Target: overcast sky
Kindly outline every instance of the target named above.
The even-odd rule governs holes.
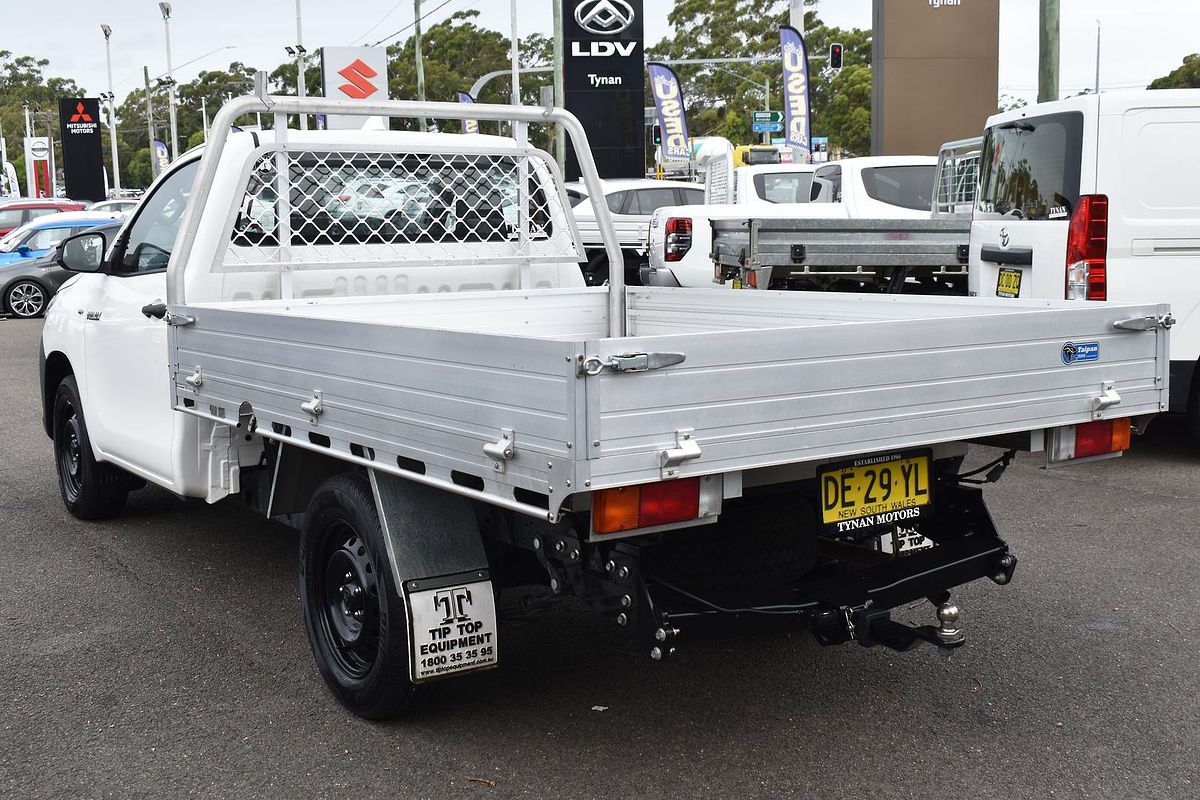
[[[73,78],[92,95],[107,90],[102,22],[113,28],[113,84],[119,101],[141,83],[141,65],[149,65],[152,77],[167,70],[163,26],[156,0],[51,0],[47,3],[4,0],[4,23],[0,27],[0,49],[51,59],[48,74]],[[1101,89],[1137,88],[1177,67],[1186,54],[1200,50],[1200,1],[1188,0],[1061,0],[1061,86],[1064,94],[1073,94],[1094,83],[1097,18],[1102,26]],[[296,42],[296,0],[173,0],[172,53],[178,81],[187,82],[203,69],[225,68],[232,59],[270,70],[285,58],[284,45]],[[353,4],[328,0],[302,0],[304,45],[312,51],[323,45],[371,44],[412,24],[413,0],[357,0]],[[1001,0],[1000,92],[1033,100],[1036,96],[1038,0]],[[481,25],[508,33],[510,0],[422,0],[427,26],[468,7],[481,11]],[[870,27],[872,0],[823,0],[817,9],[825,22],[843,27]],[[550,33],[552,0],[519,0],[519,36],[533,32]],[[668,32],[666,17],[672,0],[645,0],[646,42],[655,43]]]

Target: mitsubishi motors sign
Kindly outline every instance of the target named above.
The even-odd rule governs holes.
[[[67,196],[73,199],[98,201],[105,199],[106,191],[100,127],[99,99],[94,98],[60,98],[59,110],[63,160],[62,165]]]
[[[322,79],[325,98],[354,101],[375,101],[388,99],[387,58],[386,48],[358,47],[323,47],[322,52]],[[326,129],[362,129],[369,118],[360,116],[330,115],[326,121]]]

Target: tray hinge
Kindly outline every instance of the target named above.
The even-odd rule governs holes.
[[[676,467],[688,461],[698,459],[702,453],[701,448],[695,437],[694,428],[685,428],[675,431],[676,447],[660,451],[660,477],[665,480],[678,477],[679,471]]]
[[[1113,328],[1125,330],[1140,331],[1154,330],[1159,328],[1170,329],[1176,322],[1175,318],[1169,314],[1155,316],[1146,316],[1114,321]]]
[[[318,417],[324,412],[323,403],[323,394],[321,390],[313,390],[313,395],[311,400],[300,403],[300,409],[308,415],[312,424],[316,424]]]
[[[595,376],[606,370],[622,373],[639,372],[659,369],[683,363],[686,357],[684,353],[660,352],[634,353],[615,355],[603,359],[596,354],[585,359],[581,356],[577,357],[576,377]]]
[[[510,428],[503,428],[499,439],[495,442],[483,444],[483,452],[490,459],[493,470],[503,473],[505,471],[507,462],[515,456],[515,430]]]
[[[1101,394],[1093,398],[1091,402],[1092,419],[1100,419],[1103,415],[1103,411],[1122,402],[1120,396],[1115,390],[1113,381],[1105,381],[1101,383]]]
[[[191,386],[194,392],[198,392],[200,386],[205,382],[201,365],[197,365],[192,374],[184,378],[185,382]]]

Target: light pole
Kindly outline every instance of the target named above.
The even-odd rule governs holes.
[[[417,101],[424,103],[426,99],[424,66],[422,49],[421,4],[420,0],[414,0],[414,39],[417,87]],[[422,115],[418,120],[419,130],[423,132],[427,130],[427,119]]]
[[[108,83],[108,94],[110,137],[113,188],[116,195],[119,196],[121,188],[115,112],[115,97],[113,90],[111,59],[111,46],[110,39],[112,31],[110,26],[102,23],[101,27],[105,40]]]
[[[297,64],[298,75],[297,82],[297,94],[298,98],[304,98],[306,94],[304,71],[306,67],[307,57],[307,50],[301,45],[297,44],[294,48],[289,45],[285,45],[285,50],[289,56],[295,57]],[[300,130],[307,130],[307,114],[300,114]]]
[[[167,67],[167,73],[170,84],[168,88],[168,100],[171,146],[171,157],[173,161],[178,156],[177,129],[177,123],[174,92],[175,88],[171,58],[170,33],[169,24],[172,8],[170,2],[158,2],[164,23],[166,45]]]
[[[305,72],[306,50],[303,45],[301,13],[301,0],[296,0],[296,22],[297,36],[296,41],[297,73],[297,95],[301,100],[306,97]],[[299,120],[300,130],[307,130],[307,114],[301,114]]]

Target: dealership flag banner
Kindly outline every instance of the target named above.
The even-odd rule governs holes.
[[[685,106],[679,79],[673,70],[665,64],[650,61],[648,67],[658,120],[662,134],[662,152],[664,161],[690,161],[691,155],[685,113]]]
[[[153,143],[153,150],[151,160],[155,178],[162,173],[170,164],[170,160],[167,147],[165,142],[156,139]]]
[[[784,82],[785,129],[785,143],[807,161],[811,152],[810,127],[809,80],[807,51],[803,38],[797,30],[790,26],[780,26],[781,51]]]
[[[462,133],[467,134],[479,133],[479,125],[477,120],[467,119],[462,119]],[[458,99],[460,103],[476,103],[475,98],[467,92],[458,91]]]

